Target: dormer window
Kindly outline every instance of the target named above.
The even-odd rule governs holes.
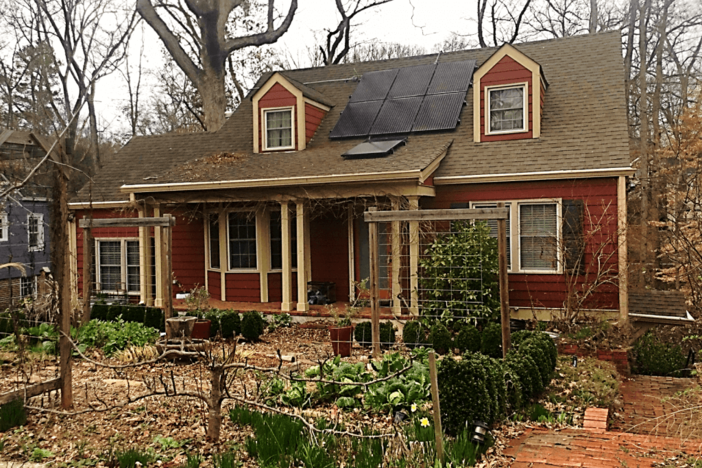
[[[293,132],[292,118],[293,108],[266,110],[264,111],[265,131],[265,141],[264,150],[282,150],[295,148]]]
[[[526,83],[518,86],[501,87],[493,88],[487,87],[486,90],[489,96],[487,102],[488,108],[486,114],[489,120],[487,127],[489,130],[487,134],[524,132],[528,130],[525,124],[527,122],[526,113]]]

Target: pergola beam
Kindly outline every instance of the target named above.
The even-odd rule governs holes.
[[[84,218],[79,221],[79,227],[84,229],[93,228],[127,227],[172,227],[176,225],[175,217],[145,217],[141,218],[120,218],[94,219]]]

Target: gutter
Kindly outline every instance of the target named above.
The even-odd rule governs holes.
[[[499,182],[533,181],[538,180],[569,179],[599,178],[606,177],[631,176],[635,174],[636,170],[630,167],[578,170],[547,171],[516,173],[479,175],[434,177],[434,181],[435,185],[446,185],[478,183]]]

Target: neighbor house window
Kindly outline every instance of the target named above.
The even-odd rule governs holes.
[[[494,88],[487,88],[488,116],[488,133],[508,133],[513,132],[526,131],[526,85]]]
[[[553,271],[558,269],[558,203],[530,204],[519,204],[519,228],[520,270]]]
[[[20,294],[21,298],[29,297],[36,298],[37,288],[37,276],[32,276],[30,277],[20,277]]]
[[[292,116],[293,109],[286,109],[282,110],[270,110],[264,112],[265,126],[265,142],[264,149],[269,150],[290,149],[294,148],[293,139]]]
[[[219,214],[210,214],[208,221],[209,247],[209,265],[211,269],[220,269],[220,250],[219,227]]]
[[[8,215],[5,213],[0,213],[0,242],[9,241],[9,228]]]
[[[97,279],[99,290],[104,291],[125,291],[134,293],[140,291],[140,265],[139,244],[138,240],[115,239],[97,241],[98,278]]]
[[[231,212],[228,218],[228,225],[230,269],[253,269],[257,268],[256,242],[256,221],[255,216],[251,213],[245,213]]]
[[[282,232],[281,211],[272,211],[270,215],[271,270],[278,270],[282,269]],[[294,215],[289,217],[291,226],[290,230],[291,244],[291,264],[292,268],[297,268],[297,228]]]
[[[43,214],[35,214],[33,213],[28,215],[27,221],[28,241],[28,247],[29,251],[36,251],[44,249],[44,233]]]
[[[506,242],[507,258],[508,270],[512,270],[511,243],[511,210],[506,221]],[[494,238],[498,238],[498,221],[494,219],[485,221],[490,229],[490,236]],[[471,208],[478,209],[490,209],[497,208],[497,203],[473,203]],[[511,208],[511,203],[505,203],[505,207],[509,209]]]

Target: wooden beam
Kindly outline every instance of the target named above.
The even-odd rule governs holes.
[[[90,320],[91,309],[90,311],[90,301],[92,294],[92,283],[91,272],[93,261],[93,253],[94,245],[91,228],[84,228],[83,235],[83,308],[82,323],[84,324]]]
[[[173,286],[172,253],[172,226],[176,224],[173,220],[173,224],[169,224],[167,227],[163,227],[165,242],[165,250],[164,254],[166,261],[165,270],[164,299],[164,310],[165,318],[171,318],[173,315]],[[172,215],[168,214],[168,218],[174,218]]]
[[[380,355],[380,327],[379,294],[379,252],[378,223],[370,223],[368,227],[369,231],[370,270],[370,294],[371,308],[372,330],[372,341],[373,357],[377,359]],[[374,212],[378,208],[370,206],[369,211]]]
[[[57,378],[15,391],[8,392],[0,395],[0,406],[18,399],[25,401],[30,398],[40,395],[47,392],[61,389],[61,379]]]
[[[128,227],[162,227],[175,226],[175,217],[145,217],[141,218],[120,218],[98,219],[86,219],[84,218],[79,221],[79,227],[83,228]]]
[[[443,433],[441,421],[441,417],[440,402],[438,390],[438,381],[436,361],[435,353],[433,350],[429,352],[429,360],[430,380],[433,408],[433,414],[435,438],[436,454],[438,459],[443,464],[444,460],[443,439]]]
[[[428,210],[404,211],[388,211],[366,212],[364,218],[366,222],[414,221],[443,221],[466,220],[482,220],[502,219],[506,220],[509,214],[509,209],[505,208],[498,209],[446,209]]]
[[[499,285],[501,312],[502,340],[503,357],[505,357],[511,346],[509,297],[508,282],[507,243],[506,228],[506,219],[497,219],[498,229],[498,254],[499,276]],[[504,208],[504,201],[497,204],[498,209]]]
[[[392,221],[391,224],[391,256],[392,261],[391,268],[391,282],[392,302],[393,314],[397,315],[401,315],[401,302],[399,298],[402,292],[402,288],[400,275],[401,269],[401,221]],[[399,211],[400,207],[399,200],[395,199],[391,202],[393,211]]]

